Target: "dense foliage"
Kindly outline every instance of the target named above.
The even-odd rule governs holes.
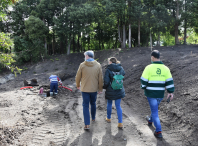
[[[43,56],[59,53],[59,54],[64,53],[79,52],[90,49],[96,50],[116,48],[120,47],[123,48],[129,47],[129,48],[138,46],[163,45],[165,46],[179,44],[196,43],[196,33],[198,33],[198,0],[74,0],[21,0],[14,5],[12,10],[6,9],[3,10],[4,14],[7,14],[7,20],[0,22],[1,24],[0,30],[6,33],[11,33],[14,41],[14,50],[20,61],[36,61]]]
[[[16,75],[17,73],[21,73],[21,69],[20,69],[16,66],[12,64],[15,63],[15,60],[13,59],[14,55],[11,51],[11,47],[13,46],[13,42],[12,39],[11,39],[9,34],[7,33],[1,32],[4,30],[0,31],[0,72],[1,70],[1,69],[5,67],[9,69]],[[2,20],[6,20],[5,8],[7,8],[7,6],[12,4],[18,1],[14,0],[1,0],[0,3],[0,24],[4,24],[2,22]],[[6,29],[8,30],[8,26]],[[2,26],[1,28],[3,28]]]

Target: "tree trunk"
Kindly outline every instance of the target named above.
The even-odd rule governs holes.
[[[61,41],[60,45],[60,49],[59,53],[62,54],[63,50],[62,52],[63,48],[63,41]]]
[[[78,33],[78,37],[77,46],[77,52],[80,52],[80,45],[79,41],[80,35]]]
[[[129,38],[128,36],[129,42],[129,48],[131,48],[131,24],[129,24]]]
[[[151,29],[150,30],[150,40],[151,52],[152,50],[152,40]]]
[[[123,24],[123,40],[122,45],[123,43],[122,48],[124,48],[126,47],[126,35],[125,24]]]
[[[129,43],[128,47],[131,48],[132,47],[131,40],[131,15],[129,13],[129,34],[128,39]],[[131,0],[128,0],[128,10],[131,11]]]
[[[116,35],[116,39],[114,47],[115,45],[115,50],[117,47],[118,37]]]
[[[140,18],[138,21],[138,47],[140,47]]]
[[[83,41],[81,39],[81,52],[83,52]],[[83,32],[81,32],[80,36],[81,34],[81,38],[83,38]]]
[[[146,47],[149,47],[149,37],[147,37],[146,40]]]
[[[177,5],[176,12],[176,16],[175,29],[175,44],[178,45],[179,44],[178,35],[178,23],[179,17],[178,19],[179,15],[179,5],[178,0],[177,1]]]
[[[75,43],[74,34],[73,36],[73,54],[76,50],[75,49]]]
[[[118,23],[118,39],[120,43],[122,43],[121,36],[120,27]]]
[[[47,56],[47,44],[46,37],[44,38],[45,44],[45,53]]]
[[[90,48],[89,44],[90,46],[90,37],[89,35],[88,40],[88,50],[91,50],[89,48]]]
[[[102,40],[102,49],[104,49],[104,42]]]
[[[68,41],[66,37],[65,44],[66,48],[66,52],[67,54],[67,49]],[[64,50],[64,52],[65,52],[65,51]]]
[[[99,50],[101,50],[101,35],[102,33],[100,27],[100,23],[98,23],[98,31],[99,35],[98,33],[99,37],[98,36],[99,43],[98,41],[99,45],[98,43],[99,47]]]
[[[158,32],[158,37],[157,46],[160,46],[160,32]]]
[[[184,43],[186,46],[186,36],[187,38],[186,34],[187,30],[186,32],[187,28],[187,18],[185,18],[184,23],[185,23],[184,26]],[[186,0],[185,1],[185,13],[187,11]]]
[[[48,51],[48,55],[50,55],[50,45],[49,44],[47,45]]]
[[[70,53],[71,40],[67,41],[69,42],[67,51],[67,55],[71,54]]]
[[[52,45],[53,55],[55,52],[55,37],[53,32],[53,39],[52,42],[53,40]]]
[[[45,36],[44,38],[45,44],[44,42],[45,50],[45,55],[47,55],[47,41]],[[43,17],[43,22],[45,25],[45,21]]]

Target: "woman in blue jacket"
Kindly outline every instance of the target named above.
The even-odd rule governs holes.
[[[125,72],[119,61],[114,57],[112,57],[108,59],[108,62],[109,64],[106,69],[104,79],[104,87],[102,88],[106,89],[105,96],[105,97],[107,100],[107,116],[106,120],[107,122],[111,122],[111,120],[112,104],[113,100],[115,100],[115,104],[117,112],[118,120],[118,128],[123,128],[122,119],[122,109],[120,105],[121,103],[121,99],[125,97],[125,91],[123,86],[122,89],[116,90],[114,90],[111,86],[112,80],[113,82],[113,77],[115,72],[118,73],[119,71],[119,74],[124,76],[125,74]]]

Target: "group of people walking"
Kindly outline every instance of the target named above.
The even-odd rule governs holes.
[[[82,92],[83,104],[83,111],[85,127],[83,128],[86,130],[90,129],[90,122],[89,103],[91,106],[91,118],[94,123],[96,120],[96,106],[97,94],[101,94],[105,88],[105,97],[107,100],[107,112],[106,121],[111,122],[112,103],[115,101],[116,111],[117,109],[118,123],[118,128],[123,128],[122,113],[121,103],[121,99],[125,97],[125,90],[123,84],[123,80],[125,72],[120,62],[114,57],[108,58],[108,65],[105,72],[104,79],[103,78],[102,68],[100,64],[94,58],[94,51],[87,51],[84,53],[85,57],[85,61],[81,63],[77,72],[76,77],[76,87]],[[152,122],[156,128],[154,135],[159,138],[163,137],[161,131],[161,126],[158,114],[158,107],[164,96],[165,89],[167,89],[168,95],[172,101],[173,97],[174,88],[173,79],[169,69],[160,61],[160,55],[159,51],[155,50],[151,54],[151,60],[152,64],[148,65],[145,69],[141,77],[141,87],[145,92],[145,96],[147,97],[150,107],[151,111],[151,115],[146,117],[149,126],[152,126]]]

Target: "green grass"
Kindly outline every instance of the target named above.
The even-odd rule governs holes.
[[[27,67],[23,67],[22,71],[23,69],[24,71],[29,69]]]
[[[57,58],[54,59],[57,61],[59,61],[59,59]]]
[[[53,59],[49,59],[53,62],[55,61]]]
[[[36,74],[35,70],[33,73]]]
[[[47,70],[43,71],[45,72],[49,71]]]
[[[57,71],[59,69],[57,68],[55,69],[53,69]]]
[[[94,60],[98,61],[100,59],[98,58]]]
[[[65,70],[67,70],[67,67],[65,67]]]

